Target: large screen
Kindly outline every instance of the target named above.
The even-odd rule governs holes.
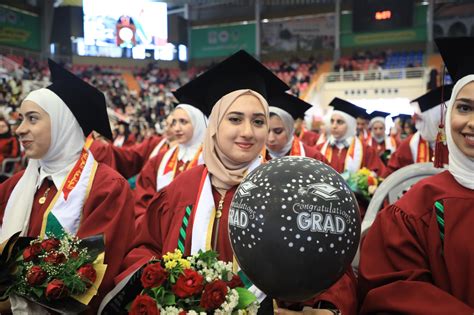
[[[394,30],[404,28],[409,28],[413,26],[414,0],[353,0],[353,32],[368,32]]]
[[[141,59],[152,57],[156,58],[160,51],[167,46],[167,4],[161,2],[150,0],[83,0],[84,20],[84,40],[82,54],[87,55],[94,55],[114,57],[130,57]]]

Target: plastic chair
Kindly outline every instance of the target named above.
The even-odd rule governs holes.
[[[431,162],[425,163],[418,163],[406,166],[398,170],[387,177],[377,189],[369,204],[364,218],[361,225],[361,240],[367,233],[369,229],[375,220],[378,213],[382,207],[385,199],[388,199],[389,204],[393,204],[398,200],[416,183],[422,179],[435,175],[447,169],[441,168],[435,168]],[[359,248],[353,260],[352,265],[355,273],[358,274],[358,268],[360,257],[360,243]]]

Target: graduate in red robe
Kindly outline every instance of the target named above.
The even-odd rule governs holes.
[[[374,148],[368,146],[359,139],[356,135],[356,118],[361,112],[365,110],[353,104],[338,98],[336,98],[329,104],[335,108],[331,115],[331,126],[330,135],[327,141],[317,146],[317,147],[329,162],[330,166],[340,173],[348,172],[352,173],[356,172],[361,168],[365,167],[379,175],[384,172],[385,167],[376,152]]]
[[[386,170],[382,176],[385,178],[395,171],[405,166],[417,163],[422,163],[429,162],[434,160],[434,149],[439,126],[441,118],[441,114],[443,103],[449,99],[451,95],[452,85],[445,85],[432,90],[411,102],[415,110],[416,121],[415,124],[417,132],[405,139],[389,159]]]
[[[139,174],[136,185],[136,195],[135,216],[137,221],[144,214],[149,202],[156,192],[164,188],[177,176],[184,171],[202,163],[202,143],[207,125],[207,118],[198,108],[185,104],[180,104],[174,109],[171,127],[175,134],[178,145],[166,151],[163,151],[155,157],[149,160]]]
[[[308,146],[315,146],[318,140],[320,135],[317,133],[307,129],[305,125],[304,117],[300,117],[295,120],[294,130],[296,131],[294,133],[297,138],[302,142]]]
[[[363,301],[360,314],[473,314],[474,308],[473,264],[474,244],[471,239],[474,216],[471,205],[474,201],[474,111],[474,66],[461,63],[471,60],[474,53],[474,42],[472,38],[447,38],[436,41],[449,72],[456,83],[448,104],[445,124],[447,144],[449,151],[449,170],[423,180],[416,184],[396,203],[382,210],[378,215],[362,243],[359,269],[360,273],[360,285]],[[466,54],[465,58],[460,57],[459,54]]]
[[[130,178],[136,175],[141,171],[148,160],[167,150],[175,145],[174,132],[171,130],[172,114],[167,116],[166,121],[165,132],[162,137],[153,135],[147,138],[143,142],[127,147],[117,147],[106,141],[94,141],[90,149],[97,161],[106,164],[117,171],[126,179]]]
[[[191,94],[197,98],[195,104],[201,103],[200,108],[212,108],[203,148],[204,165],[198,166],[181,174],[170,184],[155,195],[139,225],[137,237],[129,254],[123,263],[127,269],[117,280],[121,279],[135,270],[153,256],[160,256],[177,248],[183,251],[185,255],[193,254],[200,250],[215,249],[219,254],[219,259],[228,262],[234,261],[233,254],[228,234],[228,221],[230,203],[237,187],[245,175],[264,161],[260,155],[268,134],[268,105],[262,94],[284,92],[288,87],[247,53],[241,51],[174,92],[178,99]],[[334,287],[336,291],[328,290],[325,294],[326,300],[323,306],[330,304],[350,315],[356,312],[356,296],[354,279],[350,268],[345,276]],[[272,312],[272,302],[265,299],[261,307],[262,312]],[[317,307],[322,298],[315,298],[311,306]],[[220,85],[223,78],[230,78],[225,86]],[[213,95],[206,95],[203,90],[213,91]],[[180,233],[184,223],[186,233]],[[256,67],[257,74],[248,70]],[[217,77],[219,82],[211,80]],[[261,82],[254,82],[255,77]],[[282,315],[285,310],[280,308]]]
[[[298,137],[294,136],[294,119],[304,117],[305,111],[309,109],[311,105],[299,99],[299,98],[283,92],[282,94],[271,98],[269,102],[272,106],[269,106],[270,110],[269,133],[266,145],[266,151],[265,158],[267,161],[273,158],[285,156],[304,156],[313,158],[328,163],[324,157],[315,147],[311,147],[300,141]]]
[[[385,164],[390,156],[397,148],[397,143],[394,136],[386,135],[386,128],[385,119],[390,113],[375,111],[370,114],[371,121],[370,119],[369,125],[370,133],[369,137],[366,141],[367,145],[374,148]]]
[[[10,126],[5,119],[0,117],[0,166],[4,159],[5,158],[12,158],[20,156],[20,151],[18,139],[13,135],[12,135]]]
[[[101,92],[49,60],[53,84],[45,88],[31,92],[21,104],[20,113],[23,121],[16,131],[25,150],[25,154],[29,159],[28,167],[0,185],[0,242],[4,241],[16,232],[21,231],[21,235],[44,238],[52,234],[58,237],[65,232],[76,235],[80,238],[103,234],[105,241],[105,262],[108,266],[103,280],[98,289],[98,295],[91,300],[88,312],[94,315],[102,298],[113,287],[113,279],[119,271],[121,262],[126,253],[126,245],[132,241],[135,233],[133,224],[122,224],[133,220],[133,196],[125,179],[109,167],[98,163],[88,149],[93,138],[84,136],[95,129],[103,135],[112,138],[106,110],[105,98]],[[39,314],[43,313],[42,307],[32,304],[19,296],[10,296],[12,311]]]

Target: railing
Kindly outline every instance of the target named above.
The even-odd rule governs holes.
[[[412,79],[426,78],[428,74],[427,68],[421,67],[417,68],[388,69],[384,69],[361,71],[348,71],[332,72],[324,74],[323,82],[328,83],[337,82],[341,82],[368,81],[389,80]]]

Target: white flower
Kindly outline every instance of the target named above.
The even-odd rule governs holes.
[[[179,315],[179,312],[183,310],[181,310],[175,307],[171,306],[166,306],[168,307],[162,308],[160,306],[160,314],[167,315]]]

